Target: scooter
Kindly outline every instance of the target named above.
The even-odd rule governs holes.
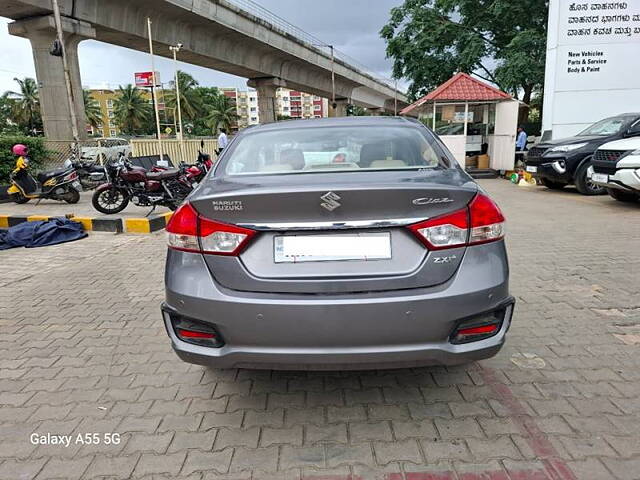
[[[16,163],[16,167],[10,175],[11,184],[7,191],[12,201],[19,204],[27,203],[32,199],[38,199],[38,204],[41,199],[51,199],[74,204],[80,200],[80,192],[82,188],[75,170],[70,160],[65,160],[63,168],[37,173],[37,180],[29,172],[29,158],[21,156]]]

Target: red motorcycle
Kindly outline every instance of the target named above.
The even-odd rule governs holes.
[[[92,203],[95,209],[104,214],[113,214],[122,211],[130,201],[138,206],[152,206],[150,213],[159,205],[175,210],[193,189],[192,183],[182,169],[154,169],[155,171],[148,171],[141,167],[135,166],[122,155],[117,161],[106,165],[105,169],[108,182],[99,186],[95,191],[92,198]]]

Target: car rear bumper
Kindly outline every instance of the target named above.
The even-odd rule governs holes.
[[[338,295],[288,295],[230,291],[218,285],[212,278],[200,254],[173,252],[167,264],[166,281],[166,302],[163,306],[164,321],[174,349],[180,358],[188,362],[224,368],[325,369],[331,370],[387,368],[437,364],[446,365],[464,363],[493,356],[501,349],[511,321],[514,301],[508,293],[508,270],[504,241],[469,247],[457,273],[446,283],[435,287],[385,292]],[[486,339],[457,345],[448,340],[459,321],[484,313],[501,309],[506,312],[498,334]],[[220,348],[205,347],[184,342],[175,335],[170,317],[172,313],[213,325],[226,343]]]
[[[640,192],[640,169],[636,168],[627,168],[617,169],[614,174],[608,174],[608,182],[600,182],[596,181],[591,177],[594,172],[594,167],[590,166],[587,172],[587,176],[595,183],[604,187],[633,192]]]

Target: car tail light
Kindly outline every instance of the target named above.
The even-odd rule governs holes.
[[[166,228],[169,248],[183,251],[222,255],[238,255],[256,231],[208,219],[200,215],[190,203],[185,203],[177,209],[171,218]]]
[[[446,248],[451,248],[465,245],[467,241],[469,224],[467,207],[452,213],[437,217],[409,226],[409,227],[427,247],[434,250]]]
[[[499,332],[506,312],[505,308],[500,309],[492,312],[468,319],[464,320],[458,324],[456,328],[449,338],[452,344],[463,344],[488,338],[493,336]]]
[[[414,232],[419,240],[432,250],[436,250],[485,243],[501,239],[504,235],[504,217],[495,203],[485,195],[478,193],[466,208],[409,226],[408,228]]]
[[[469,205],[469,209],[471,222],[471,229],[469,239],[470,245],[490,242],[504,238],[504,224],[505,218],[497,205],[488,197],[482,194],[477,194]]]

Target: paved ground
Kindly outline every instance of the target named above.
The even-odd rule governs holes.
[[[32,200],[26,204],[4,203],[0,203],[0,215],[23,216],[35,215],[56,216],[63,216],[67,214],[73,214],[79,217],[106,218],[123,217],[121,218],[134,217],[144,217],[151,209],[151,207],[139,207],[129,203],[128,207],[117,215],[104,215],[96,210],[93,206],[91,202],[93,191],[81,192],[81,200],[76,204],[71,205],[67,203],[53,200],[43,200],[36,206],[36,200]],[[157,207],[153,214],[169,212],[171,210],[165,207]]]
[[[163,236],[92,235],[87,239],[60,247],[0,252],[4,272],[0,282],[0,478],[157,478],[310,479],[383,478],[387,480],[475,479],[640,479],[640,297],[640,205],[626,206],[607,197],[589,198],[572,193],[520,188],[500,179],[482,182],[501,204],[509,220],[509,241],[514,295],[519,301],[507,345],[496,358],[464,367],[362,372],[309,373],[235,370],[217,371],[181,363],[172,353],[158,314],[162,295]],[[30,444],[31,434],[72,434],[71,446]],[[76,444],[77,434],[98,433],[99,444]],[[120,433],[120,444],[105,444],[105,433]]]

